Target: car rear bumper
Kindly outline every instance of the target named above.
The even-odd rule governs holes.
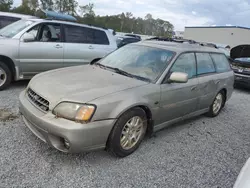
[[[242,85],[248,87],[250,87],[250,76],[248,75],[241,74],[235,73],[235,84],[238,85]]]
[[[45,113],[39,110],[32,104],[28,100],[26,96],[25,91],[24,91],[19,95],[20,105],[19,109],[25,124],[36,136],[53,147],[63,152],[69,152],[71,153],[87,151],[105,148],[108,137],[116,120],[115,119],[109,120],[105,120],[92,122],[85,124],[78,123],[68,120],[61,118],[56,118],[51,112]]]

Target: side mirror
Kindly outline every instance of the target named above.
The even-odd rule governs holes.
[[[182,83],[186,83],[188,80],[188,74],[181,72],[174,72],[172,73],[171,74],[169,80],[169,82]]]
[[[29,33],[25,33],[22,37],[23,42],[30,42],[35,41],[35,36],[34,35]]]

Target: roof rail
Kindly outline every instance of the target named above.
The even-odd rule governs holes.
[[[198,42],[193,40],[185,39],[177,39],[166,37],[153,37],[145,40],[150,40],[165,41],[170,42],[183,43],[196,44],[202,46],[217,48],[217,46],[215,44],[211,43]]]

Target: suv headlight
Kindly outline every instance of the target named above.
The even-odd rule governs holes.
[[[85,122],[89,121],[92,117],[94,113],[96,108],[95,105],[87,104],[82,104],[67,102],[61,102],[54,108],[52,112],[57,117],[61,117],[70,120],[80,122]]]
[[[238,68],[238,66],[231,64],[231,68],[235,70],[239,69]]]

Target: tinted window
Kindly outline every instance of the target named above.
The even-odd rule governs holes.
[[[108,45],[109,43],[109,41],[105,32],[100,30],[94,29],[90,29],[94,31],[94,43],[97,44],[101,44]]]
[[[75,43],[92,43],[94,42],[94,38],[93,33],[89,28],[82,27],[70,25],[66,25],[65,28],[65,38],[66,42]]]
[[[109,44],[109,41],[107,37],[105,32],[100,30],[84,27],[75,26],[71,25],[66,25],[65,28],[65,38],[66,42],[74,43],[78,43],[97,44]]]
[[[20,18],[12,17],[4,16],[0,16],[0,28],[2,28],[10,24],[19,20],[20,20]]]
[[[189,78],[196,76],[196,64],[195,57],[194,53],[186,53],[181,55],[180,55],[176,61],[175,62],[170,71],[173,72],[182,72],[187,73]]]
[[[198,76],[200,74],[204,74],[211,73],[215,72],[215,68],[212,60],[209,54],[207,53],[196,53],[197,61],[197,72]]]
[[[231,70],[228,60],[225,56],[226,55],[220,54],[211,54],[211,56],[216,66],[216,71],[219,72],[225,72]]]

